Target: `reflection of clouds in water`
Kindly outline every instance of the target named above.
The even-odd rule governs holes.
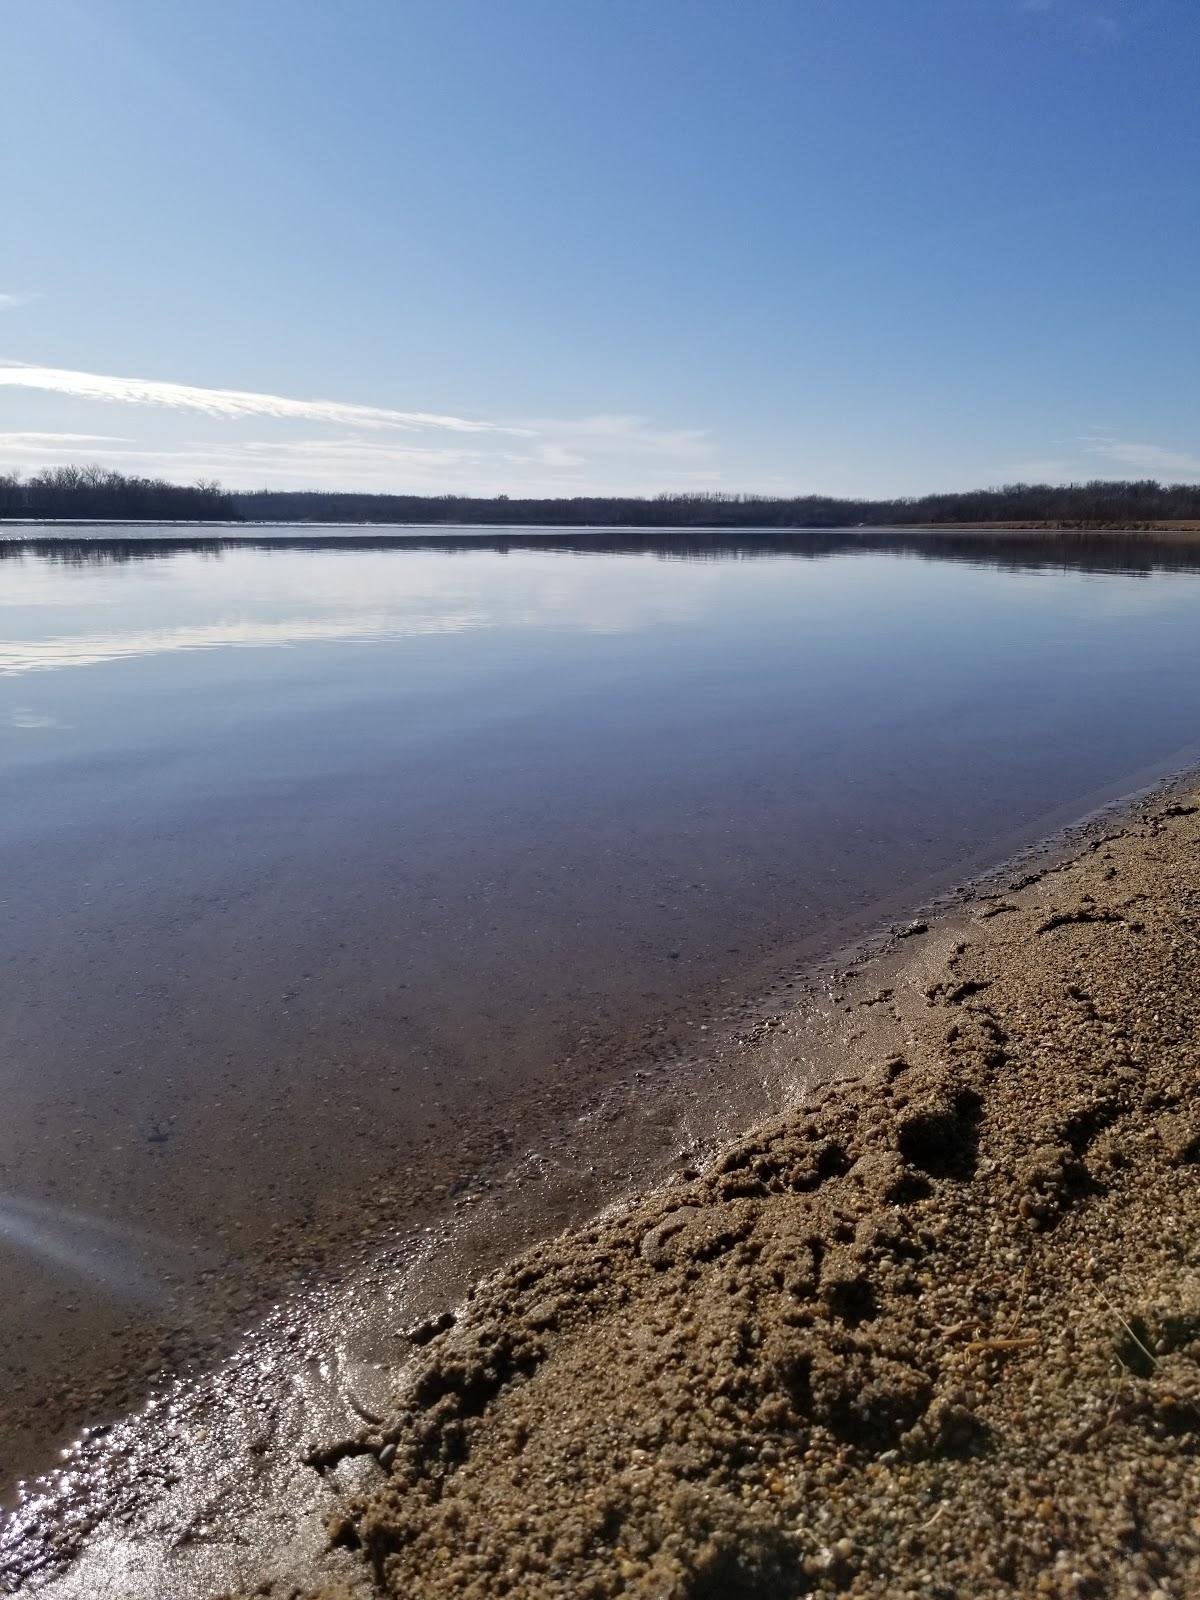
[[[156,605],[167,604],[165,579],[176,579],[170,587],[211,616],[213,603],[226,615],[281,613],[285,616],[389,610],[402,634],[408,613],[473,613],[479,627],[526,627],[542,624],[605,631],[624,630],[693,615],[698,594],[707,593],[721,577],[716,568],[686,570],[639,556],[474,552],[383,551],[337,552],[237,552],[217,561],[189,558],[162,572],[153,592]]]
[[[466,631],[477,624],[469,617],[408,618],[398,627],[396,619],[380,615],[341,619],[288,621],[268,623],[236,622],[107,634],[84,634],[47,639],[0,642],[0,675],[11,676],[29,672],[90,665],[133,658],[207,649],[281,647],[320,641],[370,642],[393,637]]]
[[[68,726],[55,717],[38,713],[28,708],[14,708],[8,715],[9,724],[20,729],[36,730],[62,728]]]
[[[153,573],[121,571],[105,585],[119,590],[130,626],[83,631],[70,628],[76,600],[73,574],[60,588],[66,625],[35,638],[0,640],[0,676],[195,650],[280,647],[323,642],[367,643],[421,636],[499,630],[564,630],[590,634],[616,634],[695,620],[706,607],[715,574],[695,572],[682,582],[677,572],[649,562],[554,557],[371,555],[264,554],[255,551],[217,562],[175,557],[156,564]]]

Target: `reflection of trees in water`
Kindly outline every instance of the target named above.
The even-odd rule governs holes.
[[[102,567],[155,559],[186,552],[219,561],[227,549],[263,545],[264,541],[251,539],[233,540],[222,538],[185,537],[177,538],[153,536],[130,538],[98,536],[83,538],[62,535],[12,538],[0,537],[0,560],[18,560],[34,555],[58,565],[76,567]]]
[[[805,530],[679,531],[593,530],[464,535],[459,532],[327,533],[229,534],[209,536],[152,534],[144,537],[31,536],[0,541],[0,561],[36,555],[65,566],[100,567],[188,553],[219,561],[227,551],[248,548],[262,551],[395,550],[452,553],[489,552],[493,553],[540,552],[639,555],[669,561],[793,559],[814,560],[849,554],[884,554],[922,560],[960,562],[1013,571],[1053,570],[1143,574],[1160,571],[1200,572],[1200,538],[1144,533],[962,531],[935,528],[924,530]]]

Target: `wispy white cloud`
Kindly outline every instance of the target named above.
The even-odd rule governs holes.
[[[695,429],[663,429],[655,426],[645,417],[634,414],[599,414],[578,419],[561,420],[533,419],[527,423],[531,431],[558,442],[558,448],[592,453],[618,453],[622,455],[663,456],[675,459],[698,459],[707,453],[710,443],[707,431]]]
[[[38,454],[53,452],[78,455],[83,446],[97,444],[102,445],[130,443],[122,436],[75,432],[25,431],[0,431],[0,455],[25,457],[31,452]]]
[[[709,435],[702,429],[661,425],[637,412],[604,412],[569,418],[511,416],[481,419],[138,378],[125,378],[0,359],[0,415],[11,431],[0,430],[0,461],[32,470],[72,459],[173,478],[215,477],[237,489],[270,485],[429,492],[534,493],[654,492],[664,488],[714,487],[720,480]],[[114,404],[126,409],[130,438],[105,432],[105,418]],[[190,431],[199,417],[211,422],[199,439]]]
[[[1182,476],[1200,480],[1200,455],[1168,448],[1152,443],[1124,441],[1102,436],[1092,436],[1079,441],[1090,456],[1099,457],[1115,466],[1157,478],[1178,478]]]
[[[81,436],[79,443],[62,442],[68,436],[47,435],[44,443],[30,433],[25,444],[6,449],[0,434],[0,463],[35,470],[67,460],[95,462],[124,471],[182,481],[214,477],[231,488],[286,487],[429,493],[433,492],[561,494],[618,492],[653,493],[660,489],[720,486],[720,472],[702,463],[654,459],[595,458],[537,441],[526,447],[485,448],[434,444],[424,446],[373,436],[194,441],[154,445]]]
[[[1051,14],[1058,16],[1084,34],[1108,43],[1116,43],[1122,38],[1124,30],[1115,8],[1080,2],[1080,0],[1019,0],[1018,10],[1025,14],[1047,16]]]
[[[989,482],[998,485],[1020,482],[1031,483],[1057,483],[1067,481],[1079,476],[1077,467],[1073,467],[1071,462],[1060,458],[1038,458],[1016,461],[992,470],[989,475]]]
[[[1110,13],[1102,11],[1089,11],[1086,16],[1086,21],[1101,38],[1115,44],[1122,38],[1123,32],[1122,26],[1118,18]]]
[[[1077,482],[1094,478],[1135,477],[1153,478],[1165,482],[1200,482],[1200,453],[1171,448],[1155,443],[1124,440],[1098,430],[1080,436],[1051,442],[1066,454],[1016,460],[990,470],[987,481],[997,484],[1021,481],[1058,483]]]
[[[220,418],[270,417],[288,420],[303,420],[370,429],[437,429],[468,433],[527,434],[530,430],[489,421],[327,400],[302,400],[273,394],[196,386],[151,379],[120,377],[11,362],[0,362],[0,386],[37,390],[78,398],[194,412]]]
[[[45,298],[39,291],[26,291],[8,292],[0,291],[0,311],[15,309]]]

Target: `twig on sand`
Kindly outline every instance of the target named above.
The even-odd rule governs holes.
[[[1012,1319],[1004,1333],[1004,1337],[1012,1338],[1020,1324],[1028,1294],[1030,1273],[1034,1263],[1034,1255],[1027,1258],[1023,1274],[1020,1295],[1017,1307]]]
[[[1133,1342],[1156,1369],[1159,1364],[1159,1358],[1149,1349],[1130,1324],[1105,1295],[1103,1289],[1097,1284],[1097,1292],[1107,1308],[1117,1320]]]
[[[1040,1343],[1040,1337],[1037,1333],[1013,1337],[1000,1336],[974,1340],[965,1347],[970,1354],[992,1351],[1001,1351],[1031,1348]]]

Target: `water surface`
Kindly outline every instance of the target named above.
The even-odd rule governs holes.
[[[423,534],[403,539],[287,532],[241,541],[104,535],[0,545],[0,1033],[7,1111],[0,1123],[0,1254],[9,1291],[0,1313],[0,1373],[21,1417],[2,1465],[27,1465],[39,1435],[99,1402],[102,1368],[128,1358],[131,1326],[166,1326],[165,1355],[204,1334],[206,1299],[241,1292],[238,1262],[260,1279],[304,1256],[303,1239],[386,1184],[416,1191],[483,1119],[496,1139],[518,1145],[539,1103],[567,1107],[591,1066],[661,1024],[675,1038],[697,1037],[711,1009],[771,966],[825,951],[851,930],[1193,755],[1200,740],[1200,555],[1171,541],[853,535]],[[91,1363],[54,1412],[30,1411],[45,1389]]]

